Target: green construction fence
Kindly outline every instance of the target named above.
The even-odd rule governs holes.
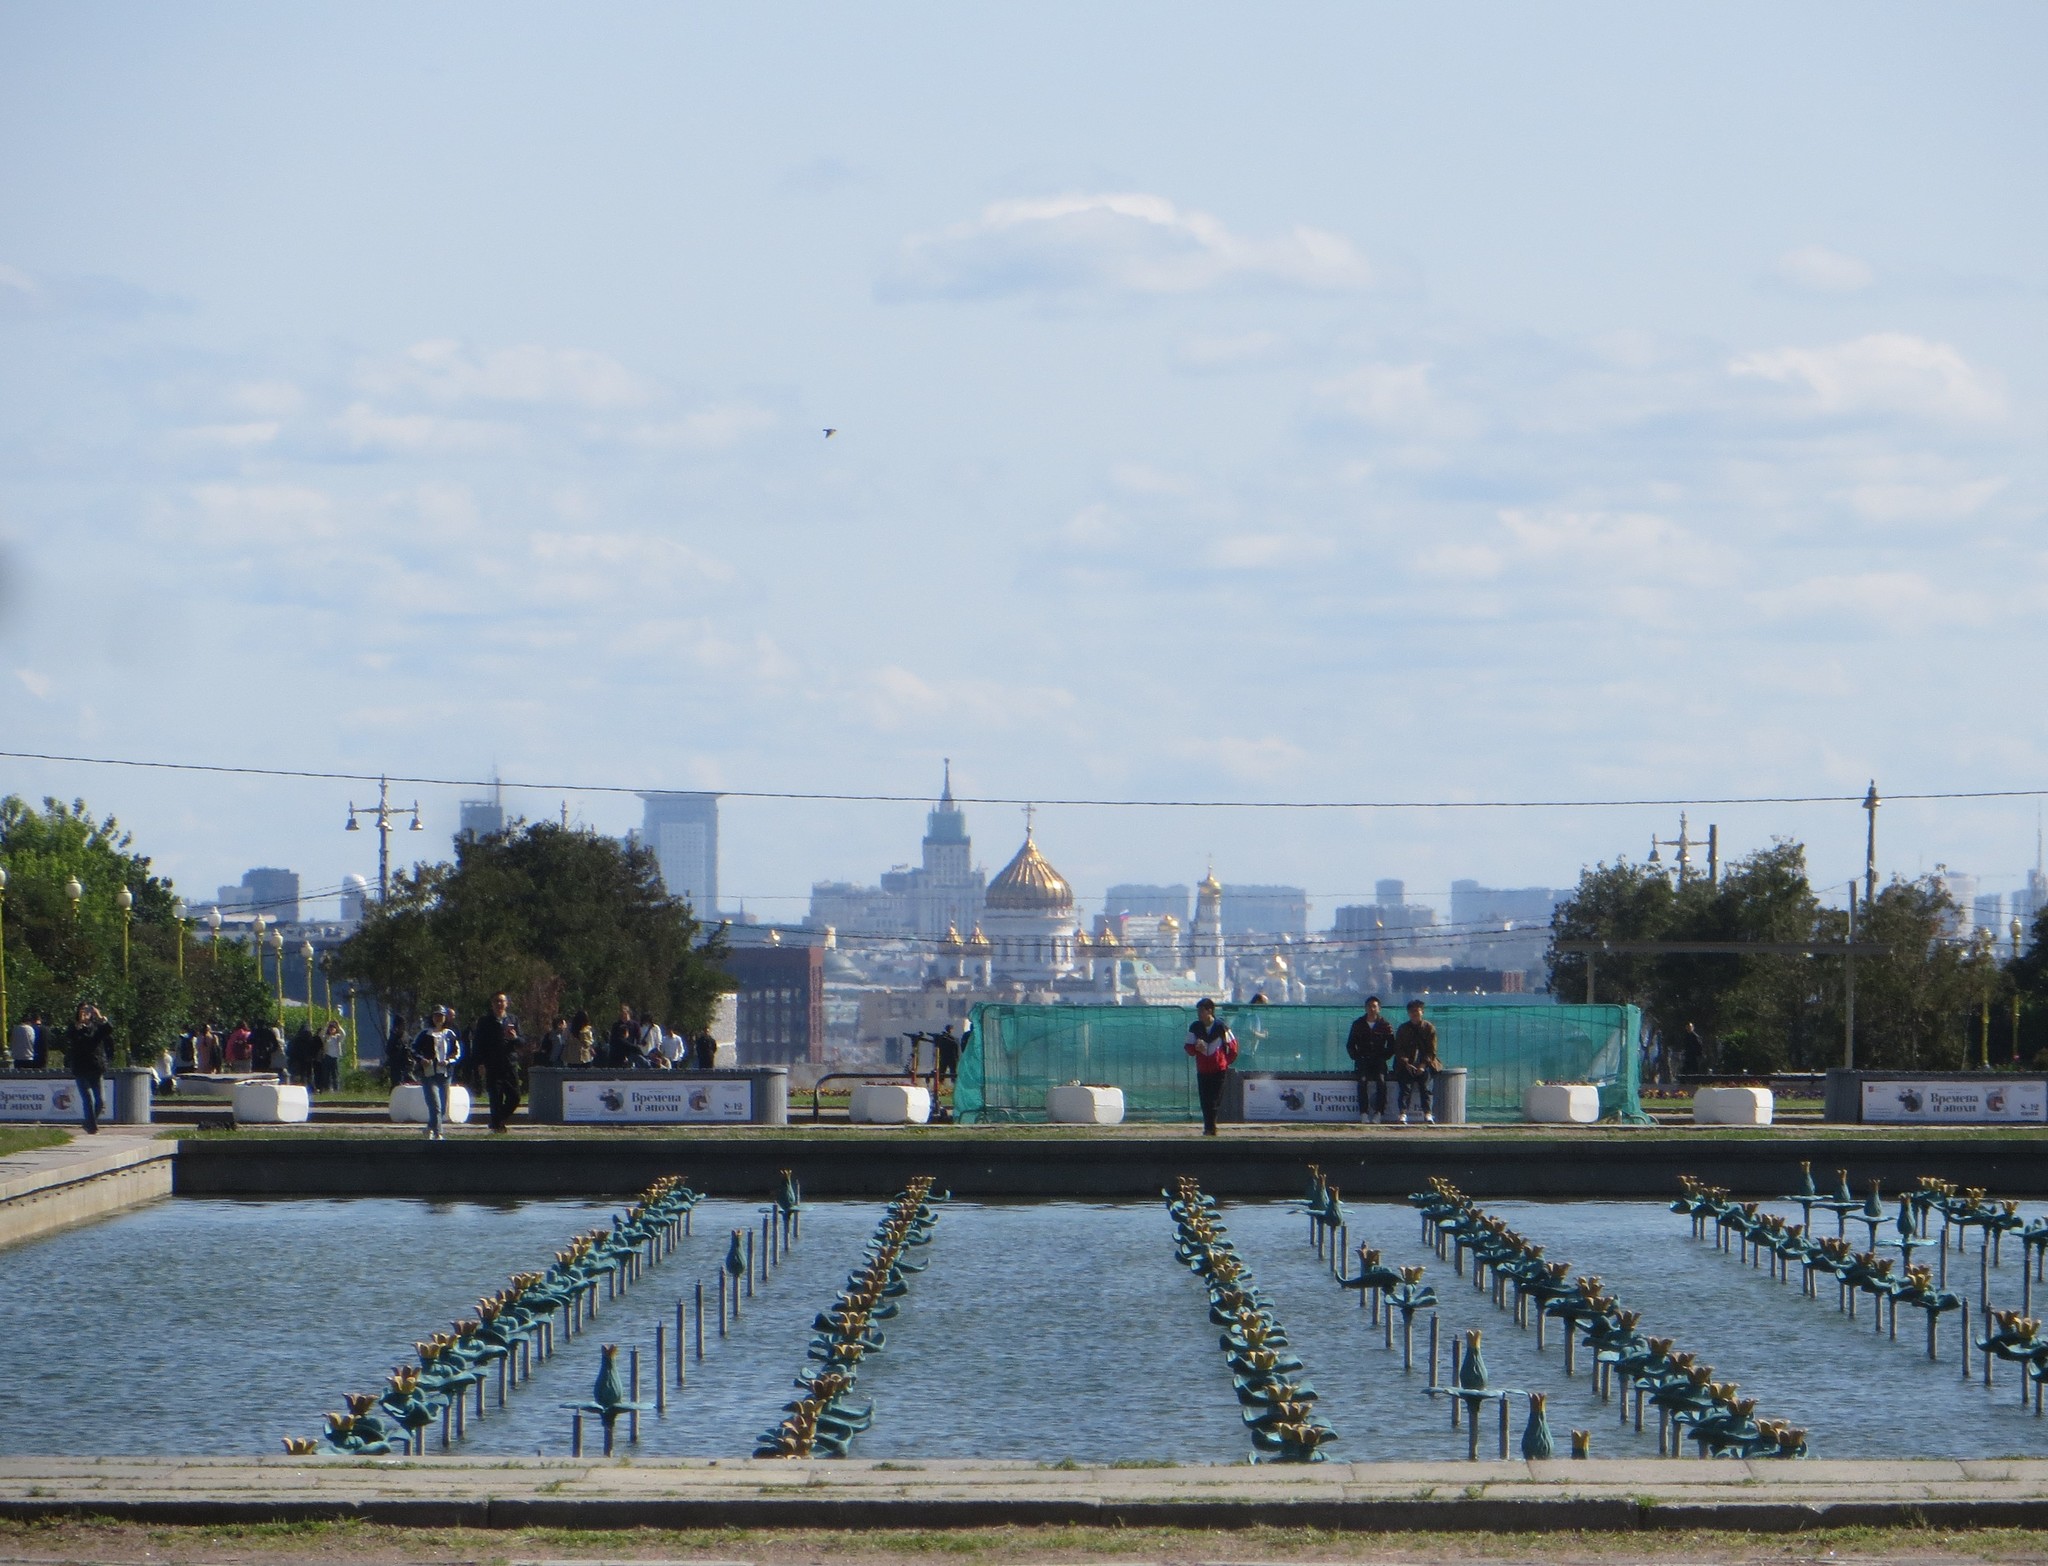
[[[1047,1089],[1074,1081],[1122,1088],[1128,1121],[1183,1122],[1200,1119],[1192,1063],[1183,1046],[1194,1008],[1174,1006],[1021,1005],[986,1003],[974,1006],[955,1093],[954,1116],[962,1124],[1043,1120]],[[1466,1068],[1466,1119],[1483,1124],[1519,1121],[1524,1090],[1536,1082],[1591,1082],[1599,1087],[1602,1117],[1639,1121],[1639,1008],[1614,1005],[1496,1005],[1432,1002],[1429,1012],[1444,1065]],[[1239,1070],[1262,1072],[1349,1072],[1345,1042],[1356,1007],[1235,1005],[1220,1010],[1240,1042]]]

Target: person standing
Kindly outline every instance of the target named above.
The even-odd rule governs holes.
[[[338,1019],[330,1018],[321,1034],[321,1087],[328,1092],[338,1091],[340,1087],[346,1040],[345,1031]]]
[[[38,1026],[41,1020],[40,1012],[32,1009],[12,1027],[9,1042],[11,1060],[14,1070],[25,1071],[34,1069],[36,1064]]]
[[[489,1127],[493,1133],[505,1133],[520,1101],[517,1053],[519,1035],[517,1023],[509,1014],[507,994],[499,993],[493,997],[488,1012],[472,1029],[472,1045],[475,1061],[482,1070],[489,1106]]]
[[[1424,1124],[1435,1124],[1432,1097],[1433,1074],[1442,1066],[1437,1054],[1437,1035],[1433,1024],[1424,1018],[1425,1003],[1416,998],[1407,1003],[1407,1019],[1395,1032],[1393,1066],[1399,1089],[1400,1124],[1408,1124],[1411,1101],[1418,1095]]]
[[[716,1068],[717,1042],[711,1030],[707,1027],[698,1033],[693,1042],[696,1069],[701,1072],[710,1072]]]
[[[252,1032],[246,1021],[238,1021],[228,1034],[225,1041],[225,1068],[230,1073],[238,1073],[248,1070]]]
[[[98,1134],[100,1116],[104,1114],[103,1079],[112,1062],[114,1041],[111,1026],[92,1003],[80,1003],[74,1023],[67,1033],[67,1052],[69,1069],[79,1094],[82,1123],[87,1134]]]
[[[568,1052],[565,1058],[565,1065],[577,1068],[588,1068],[597,1061],[597,1047],[593,1024],[587,1011],[579,1008],[571,1019]]]
[[[610,1031],[608,1038],[605,1065],[614,1070],[630,1069],[638,1064],[639,1036],[640,1031],[636,1023],[633,1008],[628,1004],[620,1003],[618,1019]]]
[[[543,1037],[539,1049],[538,1064],[545,1068],[559,1069],[566,1063],[569,1049],[569,1025],[566,1018],[558,1016],[549,1030]]]
[[[1687,1022],[1678,1044],[1679,1069],[1683,1075],[1696,1076],[1705,1071],[1706,1045],[1694,1022]]]
[[[957,1082],[960,1051],[960,1042],[948,1022],[934,1039],[935,1063],[934,1082]]]
[[[1394,1050],[1395,1033],[1393,1025],[1383,1016],[1379,996],[1373,995],[1366,998],[1364,1013],[1351,1024],[1345,1046],[1357,1079],[1360,1119],[1384,1118],[1387,1111],[1387,1077]]]
[[[460,1043],[448,1022],[447,1008],[436,1005],[430,1012],[427,1023],[413,1042],[412,1051],[427,1115],[427,1135],[431,1141],[445,1140],[440,1124],[447,1112],[451,1070],[460,1057]]]
[[[1217,1135],[1217,1113],[1228,1072],[1238,1053],[1238,1043],[1228,1026],[1217,1018],[1215,1001],[1205,997],[1197,1004],[1195,1021],[1189,1029],[1183,1050],[1195,1060],[1196,1078],[1205,1136]]]
[[[293,1037],[287,1053],[288,1073],[292,1079],[307,1087],[310,1092],[317,1092],[323,1084],[320,1065],[322,1050],[320,1036],[311,1028],[310,1015],[302,1018],[301,1025]]]

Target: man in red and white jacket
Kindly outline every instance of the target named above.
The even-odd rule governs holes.
[[[1216,1115],[1226,1077],[1238,1054],[1238,1043],[1228,1026],[1217,1019],[1215,1001],[1205,998],[1197,1004],[1195,1021],[1190,1027],[1184,1049],[1195,1060],[1196,1078],[1206,1136],[1217,1135]]]

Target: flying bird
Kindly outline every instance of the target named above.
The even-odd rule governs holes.
[[[837,429],[833,427],[828,427],[823,430],[824,437],[828,439],[837,434]]]

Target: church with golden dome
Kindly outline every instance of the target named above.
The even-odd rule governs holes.
[[[994,976],[1028,985],[1051,985],[1075,974],[1077,938],[1081,933],[1072,888],[1039,850],[1032,827],[1028,823],[1024,843],[1003,870],[989,883],[985,896],[982,927],[991,949],[991,966]]]

